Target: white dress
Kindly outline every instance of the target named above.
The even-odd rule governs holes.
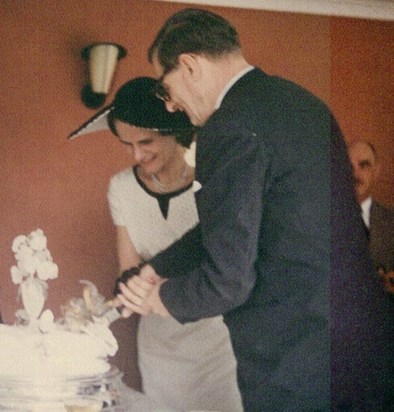
[[[163,318],[154,314],[141,317],[138,332],[138,357],[144,393],[160,405],[182,411],[186,411],[194,409],[227,412],[242,412],[241,400],[236,381],[236,363],[227,329],[221,316],[214,317],[183,325],[172,318]],[[152,194],[136,177],[132,167],[119,173],[111,178],[108,195],[111,213],[115,225],[126,227],[131,240],[142,258],[147,260],[170,245],[198,223],[198,216],[192,187],[169,195]],[[164,217],[159,204],[159,200],[168,206],[168,215]]]

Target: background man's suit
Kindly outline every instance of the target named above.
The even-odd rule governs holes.
[[[370,248],[373,259],[376,266],[383,265],[388,270],[394,270],[394,211],[379,203],[374,201],[372,201],[370,213]]]
[[[182,323],[222,313],[229,328],[239,368],[239,383],[246,411],[288,411],[329,410],[330,396],[334,405],[354,407],[368,405],[364,395],[380,406],[388,386],[389,372],[387,362],[375,361],[376,352],[371,340],[375,337],[381,341],[377,346],[384,361],[390,348],[386,336],[390,331],[386,320],[390,315],[384,301],[382,290],[372,275],[366,236],[353,192],[353,183],[345,146],[339,129],[326,106],[315,97],[295,84],[254,69],[239,80],[227,93],[220,107],[197,134],[196,179],[203,187],[196,194],[200,225],[171,247],[149,262],[160,275],[171,278],[161,286],[161,298],[172,315]]]

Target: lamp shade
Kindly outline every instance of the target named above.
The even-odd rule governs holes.
[[[83,102],[89,107],[94,108],[99,106],[104,103],[105,97],[109,92],[118,60],[122,58],[126,55],[126,50],[120,45],[112,43],[96,43],[85,47],[82,51],[82,57],[88,61],[90,84],[83,90]]]

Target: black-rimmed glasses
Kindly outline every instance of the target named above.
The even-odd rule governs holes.
[[[165,77],[172,69],[168,69],[170,70],[165,71],[159,79],[158,78],[156,83],[155,90],[155,94],[157,97],[165,102],[169,102],[171,99],[168,89],[163,83],[163,81]]]

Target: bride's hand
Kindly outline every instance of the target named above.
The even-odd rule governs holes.
[[[152,312],[152,309],[147,299],[154,287],[154,285],[151,281],[144,279],[139,276],[134,276],[128,280],[126,284],[120,282],[119,287],[121,293],[117,295],[117,299],[121,302],[124,308],[122,312],[122,317],[128,317],[132,313],[137,313],[142,315],[146,315]]]
[[[150,265],[146,264],[141,269],[139,275],[142,278],[152,283],[153,284],[159,283],[164,279],[160,277]]]
[[[159,293],[161,285],[168,280],[159,277],[155,279],[155,283],[152,283],[152,278],[146,279],[140,276],[135,276],[127,281],[127,285],[120,285],[121,294],[117,296],[125,308],[122,314],[123,316],[127,316],[130,311],[143,315],[154,313],[166,317],[170,315],[168,311],[162,302]]]

